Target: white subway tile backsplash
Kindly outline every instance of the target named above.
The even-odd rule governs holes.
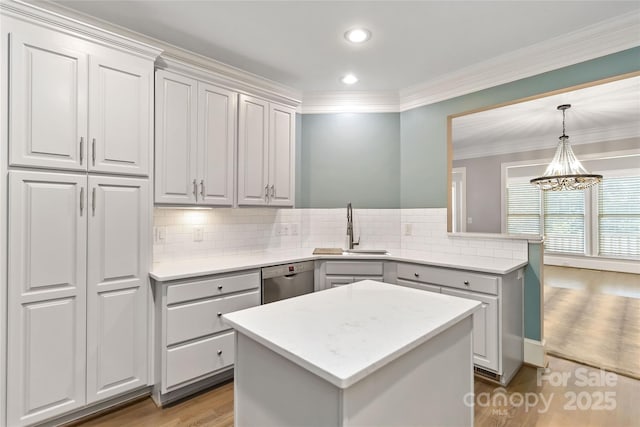
[[[285,250],[320,247],[347,247],[346,208],[325,209],[220,208],[209,210],[196,210],[156,208],[154,212],[154,225],[166,229],[165,241],[154,243],[153,252],[154,262],[180,258],[209,257],[219,255],[231,255],[269,250]],[[446,253],[520,259],[527,259],[527,242],[523,240],[484,239],[448,235],[446,229],[447,209],[432,209],[354,209],[354,233],[363,248],[396,250],[405,249],[433,253]],[[193,233],[196,226],[204,228],[204,240],[197,242],[193,241]],[[406,234],[406,225],[410,225],[410,235]],[[297,235],[292,235],[293,224],[297,230]]]

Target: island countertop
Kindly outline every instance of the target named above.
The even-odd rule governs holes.
[[[412,289],[369,280],[360,282],[227,314],[222,317],[233,328],[287,359],[342,389],[349,387],[366,376],[425,342],[471,314],[480,306],[480,302]]]

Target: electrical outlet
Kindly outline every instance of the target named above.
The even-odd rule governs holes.
[[[155,227],[154,228],[154,243],[165,243],[166,239],[166,227],[162,226],[157,226]]]
[[[194,227],[193,232],[193,240],[197,242],[203,241],[204,237],[204,227],[200,226],[196,226],[198,227]]]
[[[290,231],[291,224],[285,223],[281,223],[276,226],[276,235],[282,236],[286,236],[289,235]]]
[[[298,228],[298,224],[296,223],[292,223],[290,229],[292,237],[293,236],[298,236],[299,231]]]
[[[472,224],[472,217],[468,217],[467,220],[467,224]]]
[[[404,235],[407,236],[411,236],[412,234],[412,224],[408,223],[404,225]]]

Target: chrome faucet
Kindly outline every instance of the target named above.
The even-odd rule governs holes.
[[[353,218],[352,205],[350,201],[347,206],[347,232],[349,248],[348,249],[352,250],[355,246],[359,245],[359,237],[357,242],[354,242],[353,231]]]

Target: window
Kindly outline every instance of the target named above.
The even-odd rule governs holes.
[[[582,164],[590,171],[604,175],[603,181],[598,185],[583,191],[543,192],[529,183],[530,179],[542,174],[547,165],[544,161],[506,163],[502,165],[504,188],[503,232],[515,234],[543,234],[545,238],[545,252],[555,255],[561,254],[622,259],[640,259],[640,153],[633,151],[599,154],[583,159]]]
[[[548,252],[552,252],[583,255],[585,252],[585,191],[549,191],[544,193],[544,221],[545,249]]]
[[[541,202],[540,191],[527,181],[519,182],[510,182],[507,188],[507,233],[520,234],[541,234]]]
[[[604,178],[598,189],[598,235],[599,255],[615,257],[640,257],[640,176],[628,176],[626,177],[618,177]]]

